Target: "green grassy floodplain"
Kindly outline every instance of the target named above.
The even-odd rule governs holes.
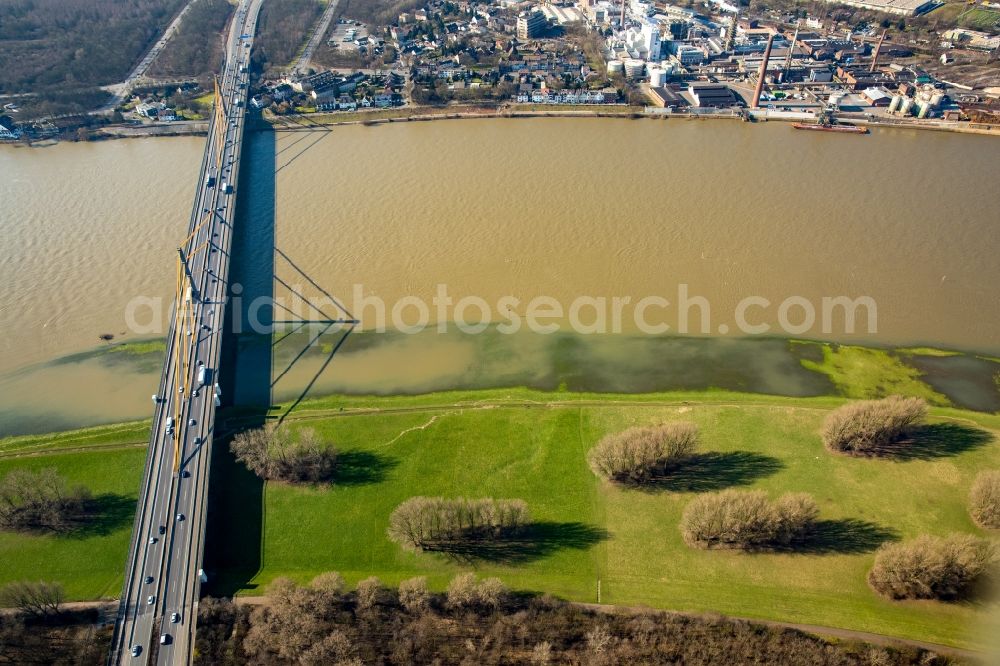
[[[61,452],[51,448],[41,453],[8,455],[5,440],[0,446],[0,477],[13,469],[30,469],[34,471],[48,467],[54,467],[72,483],[82,483],[88,486],[95,496],[108,496],[114,499],[117,509],[113,518],[98,529],[64,535],[48,534],[23,534],[0,530],[0,584],[22,580],[40,580],[57,581],[63,584],[69,600],[116,598],[120,594],[140,481],[146,453],[145,445],[126,444],[118,448],[89,452]]]
[[[301,405],[290,427],[313,427],[351,457],[369,461],[368,473],[352,473],[353,482],[330,487],[298,487],[268,483],[263,495],[261,563],[251,580],[228,582],[245,594],[256,594],[278,575],[306,581],[324,570],[338,570],[351,582],[375,574],[388,583],[423,574],[439,589],[461,570],[499,576],[513,588],[549,592],[579,601],[600,602],[699,611],[847,628],[964,647],[982,646],[976,630],[991,610],[969,604],[893,603],[877,598],[864,581],[874,553],[786,554],[694,551],[683,544],[677,523],[693,492],[624,490],[596,479],[585,463],[584,453],[605,434],[633,425],[683,419],[700,424],[702,451],[755,453],[780,470],[746,475],[735,485],[768,490],[773,496],[786,491],[810,491],[821,506],[821,520],[859,519],[895,531],[899,538],[957,531],[982,534],[966,514],[966,496],[977,470],[997,464],[999,417],[936,407],[931,421],[959,423],[987,432],[989,442],[953,455],[907,462],[853,459],[826,453],[817,434],[825,412],[843,401],[829,398],[795,399],[719,392],[616,396],[496,390],[371,399],[327,398]],[[528,502],[535,520],[607,531],[607,537],[589,545],[552,540],[542,555],[514,563],[458,561],[438,553],[407,553],[386,538],[389,513],[404,499],[417,495],[520,497]],[[706,487],[723,488],[708,475]]]
[[[286,422],[292,428],[312,427],[336,445],[352,466],[337,485],[308,487],[268,483],[257,506],[239,503],[237,515],[215,514],[210,530],[219,542],[237,542],[248,524],[258,524],[264,539],[258,553],[229,551],[227,557],[249,556],[255,565],[250,575],[240,561],[217,560],[212,590],[254,595],[278,575],[306,581],[322,571],[339,570],[351,583],[374,574],[388,583],[423,574],[439,590],[459,571],[500,576],[511,588],[547,592],[582,602],[600,602],[725,614],[846,628],[975,649],[985,646],[983,626],[998,604],[891,603],[876,596],[864,581],[874,553],[774,554],[692,550],[683,544],[678,528],[680,514],[695,492],[628,490],[598,480],[586,465],[584,453],[605,434],[633,425],[689,419],[701,426],[701,451],[750,453],[766,463],[743,474],[708,473],[700,479],[705,488],[737,487],[813,493],[824,520],[858,519],[895,531],[899,538],[957,531],[983,535],[968,517],[965,498],[977,471],[998,466],[1000,416],[934,406],[931,421],[954,423],[986,432],[989,441],[940,457],[902,461],[853,459],[826,453],[817,433],[826,411],[844,402],[842,398],[789,398],[718,391],[623,395],[497,389],[386,397],[334,396],[302,402]],[[520,497],[528,502],[534,519],[554,528],[536,551],[515,562],[457,561],[441,554],[405,552],[385,536],[390,512],[404,499],[416,495]],[[135,500],[145,453],[136,443],[148,433],[145,424],[127,424],[49,436],[0,439],[0,474],[18,466],[56,467],[70,479]],[[23,578],[61,580],[74,599],[117,595],[132,523],[124,520],[108,533],[76,537],[26,536],[0,532],[0,583]],[[234,466],[214,464],[213,492],[224,487],[236,495],[254,479]],[[239,413],[223,413],[223,428],[238,426]]]

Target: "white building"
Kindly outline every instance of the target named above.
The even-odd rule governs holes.
[[[660,33],[660,23],[650,19],[644,19],[638,28],[630,27],[615,38],[609,39],[609,45],[613,51],[617,49],[624,48],[632,58],[647,60],[660,60],[662,56],[662,49],[663,45]]]
[[[967,48],[986,50],[992,50],[1000,48],[1000,36],[992,36],[987,33],[978,31],[957,28],[948,31],[943,34],[944,38]]]

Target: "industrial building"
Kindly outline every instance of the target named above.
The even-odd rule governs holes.
[[[697,65],[702,63],[706,57],[705,51],[701,48],[688,44],[684,44],[676,42],[669,42],[669,50],[683,66]]]
[[[673,88],[665,86],[651,86],[648,88],[647,95],[652,102],[658,107],[677,108],[688,106],[688,102],[677,92]]]
[[[862,96],[872,107],[888,107],[892,98],[886,91],[876,87],[871,87],[866,89],[862,92]]]
[[[718,108],[739,105],[740,101],[728,86],[721,84],[705,84],[691,83],[688,88],[688,92],[693,100],[695,106],[703,108],[710,107]]]

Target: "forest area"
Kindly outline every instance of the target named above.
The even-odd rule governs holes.
[[[65,113],[86,110],[103,101],[105,95],[97,87],[122,81],[147,48],[166,27],[186,0],[10,0],[0,4],[0,94],[32,93],[40,98],[29,106],[37,113]],[[26,97],[22,106],[29,105]]]
[[[286,0],[280,3],[266,3],[262,6],[258,27],[258,36],[255,42],[253,59],[263,70],[284,68],[290,65],[307,40],[311,30],[321,14],[323,7],[317,0]]]
[[[199,0],[191,6],[177,30],[176,34],[150,67],[149,74],[155,77],[172,77],[197,76],[217,71],[222,58],[223,42],[222,33],[233,10],[233,6],[226,0]]]

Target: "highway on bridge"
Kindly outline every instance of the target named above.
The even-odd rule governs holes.
[[[150,443],[139,499],[109,664],[188,664],[192,658],[205,536],[206,506],[215,411],[220,393],[217,378],[221,352],[237,187],[245,117],[250,53],[262,0],[240,0],[227,37],[223,74],[217,85],[214,117],[211,121],[187,237],[178,249],[176,295],[163,372],[156,396]]]

